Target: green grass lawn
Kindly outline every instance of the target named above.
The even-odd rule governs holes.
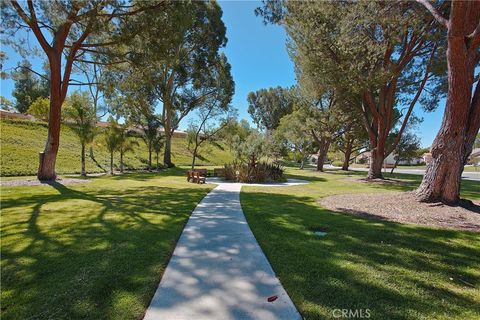
[[[161,173],[151,174],[132,174],[110,177],[89,178],[89,183],[67,186],[60,185],[28,187],[1,187],[1,217],[1,307],[2,319],[141,319],[157,286],[184,225],[195,206],[213,186],[187,183],[179,170],[170,169]]]
[[[412,169],[425,170],[427,166],[423,165],[400,165],[395,169]],[[464,167],[464,172],[480,172],[480,167],[475,167],[471,165],[468,165]],[[368,168],[368,166],[367,165],[357,164],[351,164],[351,167],[364,168]],[[390,168],[386,170],[390,171],[392,169]]]
[[[0,176],[35,175],[38,168],[38,153],[44,149],[47,133],[47,127],[45,123],[2,119],[0,129],[1,158],[0,165]],[[60,140],[60,147],[57,159],[57,173],[61,174],[70,173],[79,173],[81,168],[80,161],[80,145],[77,137],[69,127],[63,125]],[[201,146],[197,164],[222,165],[232,160],[232,156],[228,150],[221,145],[217,146],[207,142]],[[105,146],[103,134],[99,134],[92,144],[97,165],[88,155],[89,153],[87,149],[86,166],[88,172],[103,172],[109,169],[110,156]],[[134,153],[127,153],[124,158],[126,169],[139,169],[146,168],[148,163],[148,149],[142,139],[136,138],[139,144]],[[172,160],[177,165],[187,165],[191,163],[191,154],[188,150],[186,138],[173,138],[172,145]],[[116,168],[119,168],[119,155],[117,152],[114,159]],[[160,155],[160,163],[162,163],[163,155],[163,149]],[[157,160],[153,154],[153,166]]]
[[[374,220],[331,212],[321,207],[316,201],[323,196],[342,193],[401,191],[413,189],[420,182],[421,176],[407,175],[393,175],[397,177],[415,180],[411,185],[392,186],[370,185],[346,179],[350,176],[366,175],[363,173],[335,173],[317,174],[312,171],[288,169],[289,176],[312,181],[309,185],[275,188],[243,187],[241,195],[241,203],[249,224],[279,278],[301,313],[307,319],[333,319],[333,309],[364,309],[369,309],[371,319],[480,319],[480,234]],[[463,181],[462,196],[471,199],[480,199],[479,182]],[[322,230],[328,232],[325,237],[314,236],[311,230]]]

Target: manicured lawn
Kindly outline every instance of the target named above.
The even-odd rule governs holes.
[[[130,174],[122,176],[94,178],[86,184],[67,186],[60,185],[29,187],[1,187],[2,218],[1,233],[1,281],[2,319],[141,319],[156,288],[184,225],[195,206],[212,187],[187,183],[178,170],[169,170],[160,174]]]
[[[44,149],[47,132],[47,124],[41,122],[19,121],[2,119],[0,129],[0,142],[2,149],[0,160],[0,175],[4,176],[17,175],[35,175],[38,168],[38,153]],[[68,173],[79,173],[81,168],[80,163],[80,147],[78,139],[72,130],[67,126],[63,125],[61,130],[60,145],[56,167],[57,173],[63,174]],[[88,172],[104,172],[109,170],[110,156],[105,146],[103,134],[99,134],[92,143],[96,164],[89,156],[89,148],[87,148],[86,167]],[[220,144],[214,145],[207,142],[202,144],[197,162],[199,164],[221,165],[233,159],[228,149]],[[148,150],[144,141],[140,138],[135,138],[140,146],[135,147],[135,152],[127,153],[124,158],[126,169],[142,169],[147,167],[148,161]],[[191,163],[191,154],[188,150],[188,143],[185,138],[175,137],[172,141],[172,152],[173,162],[177,165],[187,165]],[[114,165],[118,170],[119,164],[119,152],[114,154]],[[156,156],[153,155],[152,163],[156,165]],[[163,149],[160,155],[160,165],[163,159]]]
[[[277,188],[243,187],[241,195],[241,203],[249,224],[279,278],[301,313],[307,319],[332,319],[334,309],[360,309],[369,309],[371,319],[480,319],[480,234],[415,226],[368,219],[336,213],[324,209],[317,204],[318,199],[327,195],[342,193],[395,191],[413,189],[422,176],[404,175],[394,176],[414,180],[413,185],[389,186],[370,186],[347,178],[366,173],[352,173],[348,175],[340,173],[318,174],[313,172],[288,169],[292,177],[307,179],[313,182],[308,185]],[[480,199],[479,182],[464,181],[462,195],[467,198]],[[313,235],[312,230],[326,231],[327,235],[323,237]]]

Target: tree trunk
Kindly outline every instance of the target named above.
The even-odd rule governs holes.
[[[351,158],[353,144],[350,139],[347,143],[345,150],[344,157],[344,161],[342,166],[342,170],[347,171],[349,170],[350,156]]]
[[[152,169],[152,141],[149,141],[148,148],[149,155],[148,166],[148,171],[151,171]]]
[[[164,164],[167,168],[172,167],[173,167],[173,164],[171,160],[171,141],[172,137],[171,128],[171,116],[170,114],[171,112],[169,107],[165,112],[164,123],[165,142],[164,159]]]
[[[473,146],[474,136],[478,133],[480,125],[480,85],[478,81],[472,98],[475,65],[477,60],[476,55],[478,54],[476,48],[469,48],[471,41],[466,38],[479,22],[479,10],[472,8],[468,9],[467,5],[478,5],[480,4],[458,1],[452,3],[447,39],[448,43],[447,55],[448,77],[448,93],[446,105],[441,127],[431,147],[432,160],[427,167],[423,180],[416,192],[418,200],[424,202],[435,202],[439,201],[448,204],[456,204],[460,198],[460,192],[461,176],[464,166]],[[467,30],[466,26],[470,26],[471,30]]]
[[[384,179],[382,172],[383,162],[384,160],[383,151],[378,150],[378,148],[374,148],[371,152],[370,164],[369,171],[367,177],[367,179]]]
[[[300,166],[300,168],[298,169],[302,170],[304,169],[306,158],[304,155],[301,159]]]
[[[110,174],[113,175],[113,152],[110,152]]]
[[[191,169],[193,170],[195,168],[195,164],[197,155],[197,151],[198,147],[197,145],[194,149],[192,158],[192,162]]]
[[[394,170],[397,166],[399,162],[399,158],[397,156],[397,158],[394,165],[391,170],[390,173],[391,174],[393,174]]]
[[[330,143],[330,141],[326,141],[325,139],[322,139],[321,143],[319,145],[319,149],[317,155],[317,166],[316,170],[319,171],[323,172],[324,171],[323,167],[326,159]]]
[[[83,143],[81,143],[81,174],[82,176],[86,176],[85,156],[85,144]]]
[[[61,106],[63,102],[61,91],[61,59],[60,57],[56,59],[50,59],[51,80],[50,95],[50,105],[48,125],[48,131],[46,144],[43,152],[40,153],[40,161],[37,176],[39,180],[56,180],[56,175],[55,168],[57,155],[59,146],[59,142],[61,122]]]
[[[156,156],[156,169],[159,170],[159,154],[157,151]]]
[[[123,156],[124,153],[121,149],[120,154],[120,172],[123,173],[124,171]]]

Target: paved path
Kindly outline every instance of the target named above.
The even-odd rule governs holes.
[[[402,173],[407,174],[422,175],[422,177],[425,173],[425,169],[408,169],[396,168],[393,173]],[[477,181],[480,181],[480,172],[474,172],[464,171],[462,174],[462,179]],[[368,168],[358,168],[350,167],[350,170],[357,171],[364,171],[368,172]],[[390,172],[391,169],[388,169],[387,172]],[[333,167],[331,168],[337,169],[337,167]],[[340,169],[339,166],[338,169]]]
[[[197,206],[184,229],[155,294],[145,315],[144,320],[172,320],[259,319],[263,320],[276,319],[301,319],[300,315],[276,276],[248,226],[241,208],[239,196],[242,183],[220,183]],[[279,296],[277,300],[268,303],[267,298],[275,295]],[[300,184],[300,181],[289,182],[280,185]]]

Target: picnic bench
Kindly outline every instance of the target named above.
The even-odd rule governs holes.
[[[205,169],[197,169],[195,170],[188,170],[187,173],[187,182],[191,182],[200,184],[201,183],[205,183],[206,181],[207,170]]]

